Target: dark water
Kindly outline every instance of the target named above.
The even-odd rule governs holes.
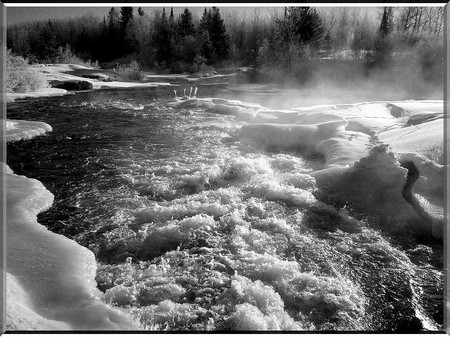
[[[105,292],[105,301],[121,307],[142,323],[142,329],[159,330],[290,330],[363,330],[416,332],[442,329],[443,299],[442,246],[412,237],[394,237],[377,229],[363,217],[354,218],[344,209],[339,209],[317,200],[317,188],[310,174],[318,165],[316,158],[303,158],[299,153],[268,150],[241,141],[236,133],[242,124],[231,116],[217,115],[203,109],[176,109],[165,103],[173,98],[172,88],[93,91],[60,97],[21,100],[8,104],[8,118],[42,121],[53,126],[53,132],[29,141],[21,141],[8,144],[8,164],[16,173],[40,180],[56,197],[53,207],[39,216],[38,221],[53,231],[70,237],[93,251],[99,262],[97,280],[99,289]],[[199,89],[203,97],[215,96],[214,89]]]

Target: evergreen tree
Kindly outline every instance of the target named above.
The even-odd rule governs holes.
[[[174,18],[173,7],[171,7],[171,9],[169,17],[169,22],[174,22]]]
[[[211,64],[214,58],[214,52],[209,33],[210,28],[211,16],[211,11],[209,11],[205,8],[201,19],[199,24],[197,33],[200,44],[200,54],[205,60],[207,64]]]
[[[172,7],[171,9],[168,21],[170,33],[170,38],[173,44],[175,41],[177,33],[177,27],[174,16],[173,9]]]
[[[132,27],[133,23],[133,18],[134,16],[132,7],[121,7],[120,12],[120,18],[119,22],[120,26],[120,40],[118,41],[121,47],[120,50],[120,55],[124,55],[128,54],[132,52],[136,49],[136,43],[135,38],[133,35],[133,31]]]
[[[198,30],[202,32],[205,31],[209,31],[210,24],[211,18],[211,11],[207,11],[207,9],[205,8],[200,21],[199,25]]]
[[[116,47],[120,40],[120,32],[119,13],[113,6],[109,11],[107,17],[107,37],[105,41],[106,46],[105,49],[105,54],[106,60],[111,60],[118,56],[120,52],[120,48]]]
[[[226,29],[218,8],[213,7],[211,13],[211,17],[209,30],[209,34],[212,46],[217,60],[223,60],[227,58],[229,53],[229,38],[226,32]]]
[[[172,61],[172,55],[171,34],[170,29],[169,22],[166,16],[164,7],[161,13],[155,13],[155,27],[153,35],[153,39],[156,49],[156,61],[160,64],[169,65]]]
[[[195,27],[193,23],[192,14],[187,7],[186,9],[185,7],[184,12],[180,14],[178,21],[178,31],[180,36],[183,37],[196,34],[195,33]]]
[[[393,46],[393,42],[390,37],[390,33],[392,32],[393,28],[393,12],[391,7],[385,7],[381,15],[380,25],[378,31],[378,36],[375,42],[373,49],[373,54],[369,55],[368,63],[369,67],[375,66],[382,67],[386,67],[390,65],[392,61]]]
[[[379,34],[381,38],[385,38],[386,37],[392,32],[393,28],[393,11],[391,7],[384,7],[379,28]]]
[[[107,18],[108,26],[108,30],[110,33],[114,33],[117,32],[119,25],[119,15],[117,11],[113,6],[108,13]]]
[[[298,41],[306,45],[309,45],[318,49],[321,47],[324,36],[324,29],[322,19],[314,8],[306,7],[289,7],[285,13],[285,20],[287,20],[289,29],[292,29],[292,32]]]
[[[47,24],[44,27],[40,32],[39,40],[40,46],[37,55],[40,60],[46,62],[55,62],[55,57],[57,56],[58,44],[57,38],[51,20],[48,20]]]
[[[120,27],[122,35],[123,36],[125,35],[126,29],[127,27],[133,19],[133,8],[131,7],[121,7],[120,13]]]

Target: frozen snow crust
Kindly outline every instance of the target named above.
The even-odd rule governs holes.
[[[107,248],[120,254],[132,248],[140,262],[100,264],[95,278],[95,259],[90,251],[63,237],[49,232],[35,221],[36,214],[51,205],[52,196],[38,181],[8,173],[8,252],[10,296],[21,301],[8,301],[9,329],[124,329],[136,327],[131,321],[139,321],[138,329],[159,330],[343,330],[365,330],[377,327],[377,317],[389,316],[389,310],[411,310],[402,303],[395,303],[388,309],[382,298],[367,298],[355,279],[367,281],[367,275],[358,272],[351,278],[332,267],[353,262],[372,266],[380,294],[390,291],[388,282],[395,280],[396,290],[410,293],[411,302],[417,302],[421,295],[416,287],[408,282],[412,273],[419,280],[423,277],[404,253],[388,244],[377,231],[408,230],[442,239],[443,164],[438,161],[438,143],[422,141],[428,135],[442,135],[442,121],[439,112],[443,102],[412,102],[366,103],[336,106],[321,106],[288,110],[270,110],[258,105],[215,98],[188,98],[159,103],[178,109],[204,109],[212,113],[235,116],[243,125],[236,131],[241,142],[271,150],[273,155],[220,156],[216,164],[180,174],[181,181],[140,181],[135,177],[127,177],[130,183],[163,197],[168,201],[155,201],[134,212],[132,227],[119,229],[110,235]],[[420,137],[420,153],[414,153],[414,140],[402,147],[399,140],[412,132]],[[410,190],[406,189],[411,162],[421,174]],[[194,192],[173,199],[174,190],[182,184]],[[375,230],[369,228],[359,215],[367,216],[380,226]],[[308,266],[300,263],[295,254],[302,254],[310,259]],[[401,193],[414,196],[419,206],[412,206]],[[20,121],[7,121],[10,131],[20,126]],[[306,169],[301,157],[309,158],[315,165]],[[95,287],[104,292],[103,301],[122,310],[118,311],[100,301],[101,294]],[[437,328],[425,318],[421,324],[430,329]],[[333,246],[326,245],[325,238],[336,240]],[[419,317],[421,313],[420,305],[412,305]],[[326,217],[332,220],[320,223]]]

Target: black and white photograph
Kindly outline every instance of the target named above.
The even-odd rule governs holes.
[[[332,333],[443,333],[447,328],[446,194],[445,82],[446,43],[445,4],[312,4],[141,4],[7,4],[4,40],[4,96],[6,111],[3,128],[6,155],[2,165],[6,215],[4,325],[6,333],[48,332],[259,333],[263,332]]]

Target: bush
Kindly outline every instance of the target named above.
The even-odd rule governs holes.
[[[60,46],[58,49],[57,62],[57,63],[62,64],[75,64],[84,66],[89,67],[95,69],[100,69],[99,65],[97,61],[93,62],[89,60],[85,61],[80,58],[74,54],[71,50],[71,49],[70,45],[66,44],[64,48]]]
[[[49,87],[49,85],[45,75],[34,68],[30,65],[28,59],[18,56],[12,55],[11,50],[7,50],[6,84],[7,93],[21,93],[34,92]]]
[[[130,80],[141,80],[144,78],[144,74],[139,63],[135,60],[133,60],[127,65],[118,65],[118,66],[114,68],[114,71],[119,73],[125,77]]]

